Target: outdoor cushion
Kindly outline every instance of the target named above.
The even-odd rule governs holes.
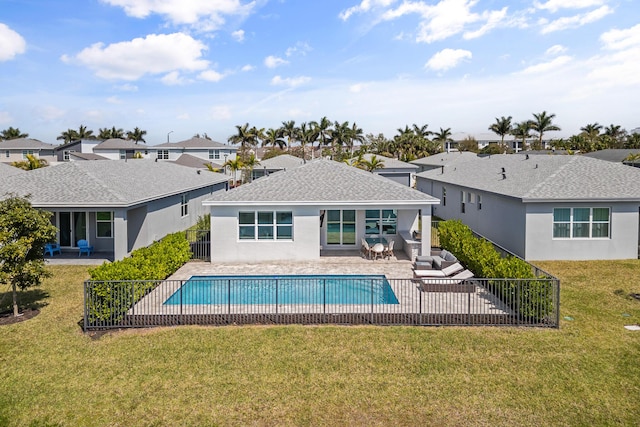
[[[445,273],[441,270],[434,270],[427,269],[423,270],[414,270],[414,277],[423,277],[440,278],[444,279],[446,277]]]
[[[442,249],[440,252],[439,256],[444,259],[445,259],[447,254],[449,254],[449,253],[446,249]]]
[[[440,270],[441,271],[446,275],[444,276],[450,276],[454,274],[463,270],[464,268],[461,264],[457,262],[453,264]]]
[[[420,256],[416,256],[416,262],[432,262],[433,260],[433,256],[421,255]]]
[[[474,273],[467,269],[465,270],[460,272],[451,278],[453,279],[460,280],[464,280],[469,279],[474,277]]]
[[[416,261],[414,264],[414,269],[432,269],[432,262],[426,262]]]

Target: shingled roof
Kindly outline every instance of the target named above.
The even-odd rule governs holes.
[[[368,153],[363,155],[363,159],[370,161],[373,156],[375,155],[377,159],[383,162],[383,165],[381,169],[409,169],[413,171],[418,170],[419,166],[409,163],[401,161],[397,159],[384,156],[377,154],[372,154]]]
[[[269,170],[273,170],[292,169],[300,166],[304,164],[304,160],[301,158],[287,154],[283,154],[265,160],[261,160],[258,166],[253,169],[258,169],[265,168]]]
[[[204,138],[200,138],[194,137],[187,140],[177,142],[173,143],[165,143],[153,146],[156,148],[160,148],[164,149],[173,148],[196,148],[215,149],[219,149],[223,148],[235,150],[238,148],[231,146],[227,145],[211,140]]]
[[[26,173],[26,171],[16,167],[4,163],[0,163],[0,178],[2,179],[6,178],[10,176]]]
[[[194,169],[167,162],[155,162],[143,160],[122,161],[116,160],[99,160],[83,162],[70,162],[38,169],[21,174],[10,176],[0,181],[0,194],[11,193],[22,195],[31,194],[31,202],[35,207],[126,207],[149,201],[227,181],[228,177],[218,173],[204,172],[198,173]]]
[[[436,204],[440,201],[433,197],[388,179],[345,164],[329,160],[319,159],[308,163],[297,168],[273,174],[226,192],[218,192],[203,203],[207,205],[256,205],[261,204],[294,205],[305,205],[322,204],[326,205],[365,204],[375,205],[380,204],[399,205],[404,204],[423,205]]]
[[[417,177],[508,196],[520,199],[525,202],[564,201],[578,202],[611,201],[640,201],[640,169],[581,156],[534,156],[512,155],[494,155],[489,157],[459,163],[440,169],[436,169],[419,173]]]
[[[93,149],[95,151],[105,150],[124,149],[133,150],[131,149],[144,150],[149,148],[142,144],[137,144],[132,140],[126,140],[118,138],[111,138],[113,139],[108,139],[95,146]]]
[[[55,146],[51,144],[45,143],[36,139],[28,138],[15,138],[17,139],[0,140],[0,150],[4,150],[8,149],[13,150],[21,149],[38,150],[54,150]]]
[[[451,165],[455,163],[464,162],[470,160],[474,160],[478,158],[477,154],[470,152],[463,151],[465,152],[452,152],[448,153],[444,152],[411,161],[410,163],[414,165],[425,166],[442,166]]]

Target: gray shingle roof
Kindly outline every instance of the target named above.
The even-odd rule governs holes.
[[[70,158],[73,158],[81,160],[107,160],[107,158],[103,156],[96,154],[92,153],[70,152],[69,154]]]
[[[409,163],[404,162],[396,159],[376,154],[375,153],[376,158],[382,161],[384,165],[382,169],[407,169],[413,171],[419,170],[419,166]],[[370,161],[374,154],[368,154],[363,154],[363,159]]]
[[[13,150],[23,149],[50,150],[54,150],[55,145],[45,143],[36,139],[28,138],[19,138],[15,139],[5,140],[0,140],[0,150],[4,150],[8,149]]]
[[[304,164],[303,159],[287,154],[283,154],[278,156],[270,158],[265,160],[261,160],[259,165],[255,169],[265,168],[269,170],[273,170],[292,169],[300,166]]]
[[[417,177],[461,186],[513,197],[532,202],[537,201],[633,201],[640,200],[640,169],[580,156],[532,156],[528,159],[520,155],[495,155],[488,157],[460,163],[444,168],[444,174],[439,168],[419,173]],[[502,168],[504,168],[506,179],[503,179]]]
[[[350,203],[357,204],[412,204],[419,205],[438,204],[438,199],[388,179],[345,164],[329,160],[321,159],[309,162],[297,168],[273,174],[226,192],[217,192],[203,204],[209,205],[275,204],[299,205],[306,204],[337,204],[342,205]]]
[[[174,148],[204,148],[219,149],[224,148],[234,150],[237,148],[232,146],[227,145],[211,140],[204,138],[199,138],[193,137],[193,138],[186,140],[173,143],[165,143],[153,146],[156,148],[161,148],[165,149]]]
[[[111,138],[113,139],[108,139],[102,142],[93,148],[93,150],[105,150],[124,149],[135,150],[145,150],[149,148],[142,144],[136,144],[135,141],[116,138]]]
[[[409,162],[415,165],[423,166],[421,165],[430,166],[444,166],[476,159],[478,157],[475,153],[463,151],[463,152],[438,153],[431,156],[426,157]]]
[[[221,174],[206,172],[198,174],[196,170],[166,162],[155,162],[143,160],[122,161],[118,160],[100,160],[83,162],[69,162],[47,167],[8,177],[0,182],[0,194],[12,193],[21,195],[32,194],[31,202],[38,207],[71,206],[84,207],[124,207],[227,181],[228,177]]]
[[[223,167],[221,164],[217,164],[192,155],[186,154],[182,154],[178,159],[174,161],[174,163],[192,168],[207,169],[205,164],[210,164],[213,168],[220,169]]]
[[[4,178],[15,175],[26,173],[27,172],[23,170],[5,163],[0,163],[0,178],[4,179]]]
[[[621,162],[631,154],[640,154],[640,149],[604,149],[606,150],[601,150],[583,154],[583,156],[603,160],[613,162]]]

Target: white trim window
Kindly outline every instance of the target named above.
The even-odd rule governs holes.
[[[121,160],[125,160],[126,158],[126,150],[119,150],[119,159]]]
[[[162,150],[162,149],[157,151],[157,159],[164,160],[168,160],[169,158],[169,150]]]
[[[447,192],[446,187],[443,186],[442,189],[442,206],[446,206],[446,200]]]
[[[293,216],[291,211],[250,211],[248,212],[239,212],[238,216],[239,230],[239,240],[293,240]]]
[[[397,234],[397,210],[365,210],[365,236],[374,235],[393,235]]]
[[[22,150],[22,157],[23,159],[27,159],[27,155],[34,155],[34,150]]]
[[[188,216],[188,208],[189,198],[188,194],[185,194],[181,195],[181,216],[183,217]]]
[[[553,213],[553,238],[564,239],[603,239],[610,238],[610,224],[611,226],[610,208],[606,207],[592,208],[584,207],[574,208],[554,208]]]
[[[113,235],[113,212],[108,211],[106,212],[96,212],[96,238],[111,238]]]
[[[208,154],[208,158],[211,160],[219,160],[220,158],[220,150],[214,149],[210,149]]]

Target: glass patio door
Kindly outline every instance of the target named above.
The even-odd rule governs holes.
[[[355,210],[327,210],[327,245],[355,245],[356,241],[356,219]]]
[[[87,239],[87,229],[86,212],[58,212],[58,223],[60,239],[59,242],[62,247],[77,247],[77,241],[83,239]]]

